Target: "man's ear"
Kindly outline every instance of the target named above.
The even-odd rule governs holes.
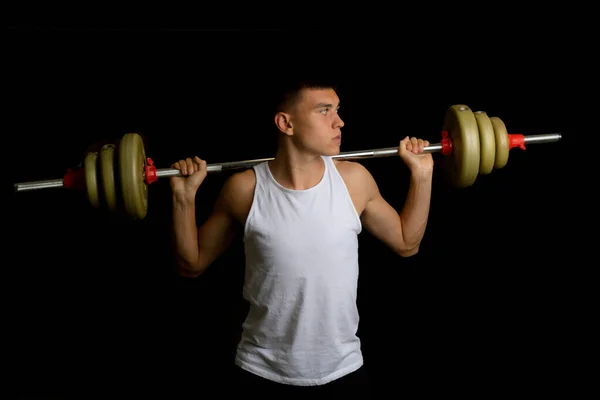
[[[279,112],[275,115],[274,120],[275,124],[278,130],[287,135],[292,135],[292,124],[290,116],[290,114],[282,112]]]

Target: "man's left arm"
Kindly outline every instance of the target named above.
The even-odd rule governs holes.
[[[362,182],[367,196],[366,205],[361,215],[362,224],[372,235],[380,240],[401,256],[408,257],[417,253],[426,229],[430,208],[433,168],[433,162],[430,154],[420,154],[427,145],[427,141],[405,138],[400,143],[399,154],[410,169],[410,178],[408,190],[405,202],[399,213],[382,197],[375,181],[369,172],[364,169]]]

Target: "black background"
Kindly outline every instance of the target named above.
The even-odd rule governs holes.
[[[267,88],[280,77],[312,70],[335,75],[342,81],[340,114],[345,121],[343,151],[395,146],[406,134],[438,142],[446,108],[458,102],[502,118],[512,134],[562,133],[563,141],[512,150],[506,167],[479,178],[471,188],[456,190],[443,185],[437,153],[430,219],[419,255],[402,260],[364,231],[360,238],[361,272],[359,284],[360,330],[367,367],[376,386],[463,392],[483,384],[488,391],[515,388],[522,384],[551,388],[565,382],[570,357],[577,354],[575,337],[582,321],[577,307],[588,262],[581,256],[590,227],[583,197],[585,168],[579,158],[591,149],[586,135],[593,126],[593,78],[589,55],[580,38],[500,35],[492,42],[445,32],[431,42],[392,32],[344,33],[316,29],[302,32],[277,30],[23,29],[11,31],[5,77],[10,91],[7,120],[12,183],[62,177],[67,168],[77,167],[89,146],[133,131],[144,134],[147,153],[160,169],[183,157],[198,155],[211,163],[269,157],[274,151],[274,137],[265,105]],[[244,251],[240,241],[197,280],[183,279],[174,274],[170,233],[170,193],[167,179],[150,186],[148,218],[134,223],[89,207],[84,193],[53,189],[13,194],[9,211],[13,224],[4,263],[14,341],[7,344],[16,357],[11,367],[22,390],[47,393],[98,392],[123,387],[140,392],[165,388],[194,392],[232,375],[234,354],[246,305],[241,298]],[[386,199],[399,210],[407,190],[407,171],[398,158],[364,160]],[[228,173],[210,176],[198,194],[198,223],[205,219]]]

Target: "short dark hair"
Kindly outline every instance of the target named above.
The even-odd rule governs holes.
[[[275,113],[289,110],[296,102],[300,94],[303,89],[329,89],[338,90],[340,82],[332,78],[319,76],[315,77],[312,76],[308,77],[304,76],[300,77],[295,76],[281,81],[276,85],[275,92],[273,96],[272,111],[273,116]]]

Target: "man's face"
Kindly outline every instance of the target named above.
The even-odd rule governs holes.
[[[339,99],[336,93],[333,89],[324,89],[320,90],[312,89],[304,89],[301,94],[298,102],[292,111],[290,121],[292,125],[293,133],[292,139],[296,145],[303,149],[319,154],[329,156],[338,154],[340,150],[341,140],[341,128],[345,125],[338,113],[339,107]]]

